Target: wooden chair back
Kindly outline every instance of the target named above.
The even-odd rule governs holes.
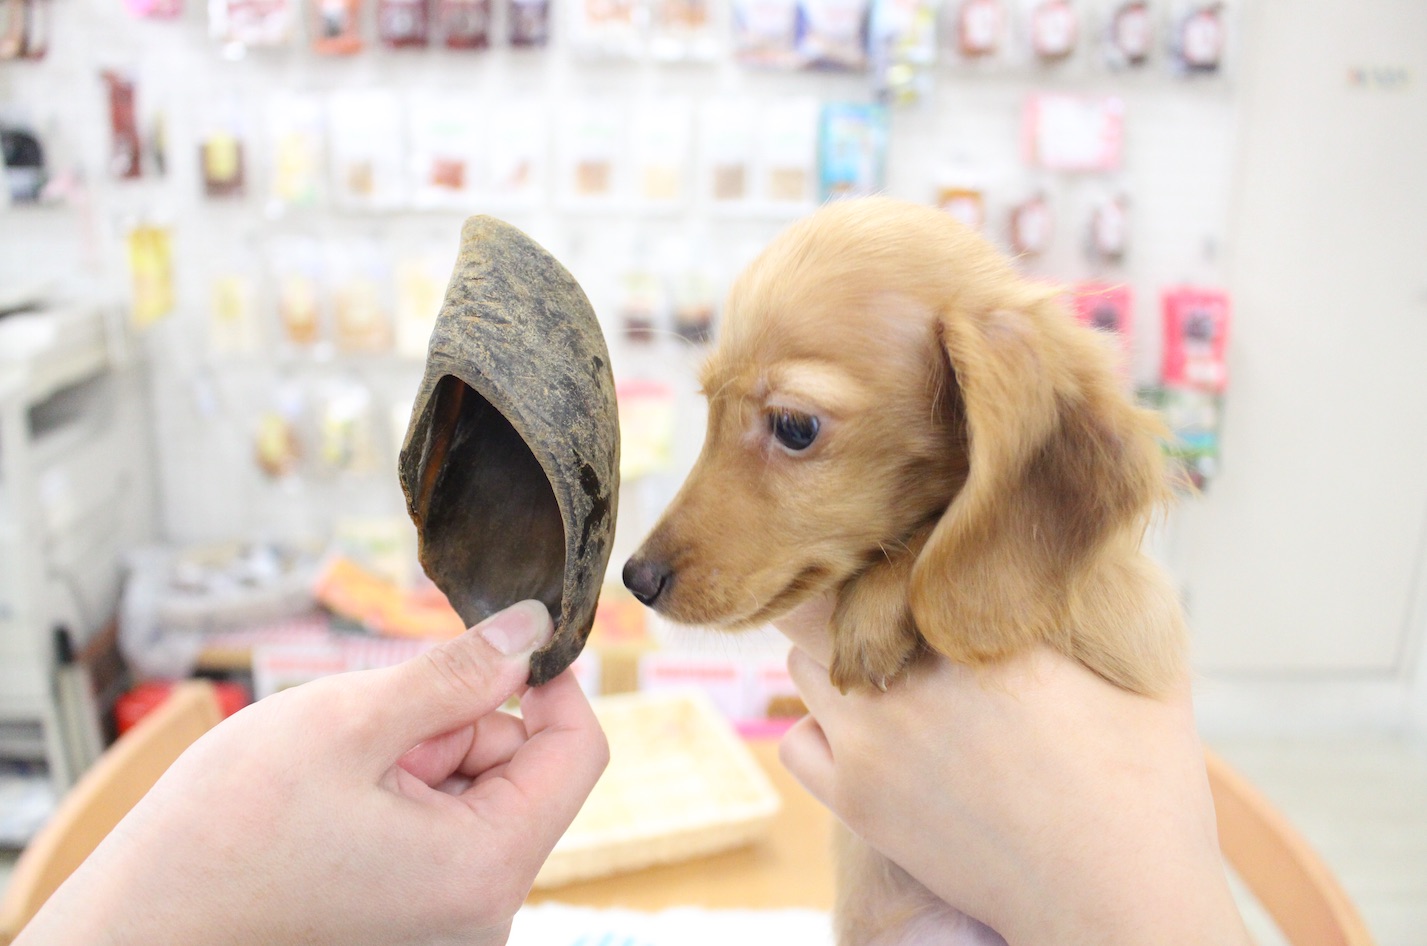
[[[1292,946],[1372,946],[1373,941],[1362,918],[1330,869],[1292,824],[1257,788],[1212,752],[1205,755],[1215,805],[1221,849],[1225,857]]]
[[[202,680],[181,683],[172,694],[111,746],[61,800],[54,814],[22,852],[0,901],[0,946],[9,943],[62,883],[97,846],[189,745],[220,721],[221,711],[212,685]]]

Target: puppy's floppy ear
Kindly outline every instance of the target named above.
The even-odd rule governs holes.
[[[1138,541],[1151,508],[1165,496],[1165,484],[1153,416],[1134,407],[1121,391],[1108,350],[1094,333],[1077,325],[1052,299],[1034,300],[1023,309],[970,314],[948,311],[940,319],[940,336],[960,393],[969,452],[968,480],[935,527],[913,569],[909,599],[916,624],[930,646],[954,659],[974,664],[996,660],[1041,640],[1071,653],[1067,602],[1075,577],[1108,542]]]

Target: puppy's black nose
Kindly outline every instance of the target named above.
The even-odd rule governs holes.
[[[671,581],[673,571],[666,565],[660,562],[633,557],[625,564],[622,574],[624,584],[640,602],[648,606],[652,606]]]

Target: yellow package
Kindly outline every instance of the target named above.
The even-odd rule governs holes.
[[[171,233],[168,228],[140,224],[128,233],[127,243],[133,295],[133,322],[136,328],[144,329],[170,313],[174,307],[174,293]]]

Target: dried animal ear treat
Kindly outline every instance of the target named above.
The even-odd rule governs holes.
[[[586,295],[564,267],[523,232],[491,217],[472,217],[464,224],[460,254],[430,341],[425,370],[399,459],[399,477],[419,536],[421,565],[469,626],[520,600],[544,601],[555,620],[554,638],[531,659],[530,684],[541,685],[568,667],[580,653],[590,629],[612,545],[618,495],[619,447],[615,392],[605,341]]]

